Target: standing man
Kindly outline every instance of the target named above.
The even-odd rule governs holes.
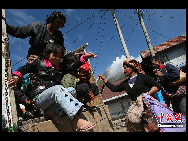
[[[172,104],[173,110],[177,113],[182,113],[185,117],[186,119],[186,82],[184,82],[180,84],[172,86],[171,86],[169,82],[171,81],[173,82],[180,78],[180,72],[176,67],[171,64],[168,64],[164,65],[164,59],[158,56],[154,56],[152,62],[153,65],[156,70],[154,71],[157,76],[159,77],[159,81],[166,92],[165,91],[166,95],[164,94],[165,103],[169,106],[170,104],[170,99]]]
[[[54,11],[49,17],[47,16],[46,20],[46,24],[38,22],[36,22],[32,23],[27,26],[21,26],[23,27],[16,26],[12,26],[7,24],[7,32],[8,34],[17,38],[24,38],[31,37],[29,41],[29,42],[31,46],[29,49],[28,53],[28,57],[30,55],[36,55],[40,57],[42,57],[47,42],[53,42],[63,47],[64,47],[64,39],[61,31],[57,30],[60,28],[64,28],[63,27],[66,21],[66,18],[64,14],[58,11]]]

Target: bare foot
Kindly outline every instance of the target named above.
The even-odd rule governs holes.
[[[93,123],[80,118],[78,115],[75,115],[74,120],[73,118],[73,122],[77,127],[77,131],[85,132],[89,130],[90,130],[96,126],[97,125]]]

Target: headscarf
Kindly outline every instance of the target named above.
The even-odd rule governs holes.
[[[145,74],[146,73],[142,70],[140,62],[134,59],[127,59],[123,61],[123,66],[127,64],[128,65],[132,67],[133,67],[133,70],[134,68],[137,72]]]
[[[87,61],[86,63],[81,66],[80,68],[83,69],[88,73],[89,73],[89,65]]]

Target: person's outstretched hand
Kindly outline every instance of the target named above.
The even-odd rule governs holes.
[[[84,59],[91,58],[98,58],[96,56],[98,55],[96,55],[91,52],[90,52],[86,54],[85,53]]]
[[[100,75],[98,75],[99,80],[104,82],[105,84],[107,81],[104,76]]]

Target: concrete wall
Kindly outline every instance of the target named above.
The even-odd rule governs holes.
[[[57,125],[50,120],[46,121],[45,120],[44,118],[30,120],[23,122],[23,125],[25,132],[75,132],[75,127],[71,121],[68,117],[69,116],[65,116],[61,119],[63,119],[63,123],[61,126]],[[96,109],[97,110],[91,111],[82,112],[80,115],[80,117],[88,121],[90,121],[97,124],[97,126],[88,132],[113,132],[113,127],[108,109],[108,106],[103,104],[104,105],[98,105]]]
[[[131,100],[129,97],[130,96],[122,96],[124,97],[117,98],[117,99],[106,102],[104,103],[107,105],[108,105],[109,110],[112,121],[120,119],[125,117],[127,113],[128,109],[130,106],[132,101]]]
[[[182,63],[186,62],[186,42],[183,43],[175,46],[176,47],[172,47],[168,49],[167,49],[156,54],[157,55],[161,56],[165,59],[166,58],[169,60],[165,63],[169,63],[175,66],[176,66]]]

